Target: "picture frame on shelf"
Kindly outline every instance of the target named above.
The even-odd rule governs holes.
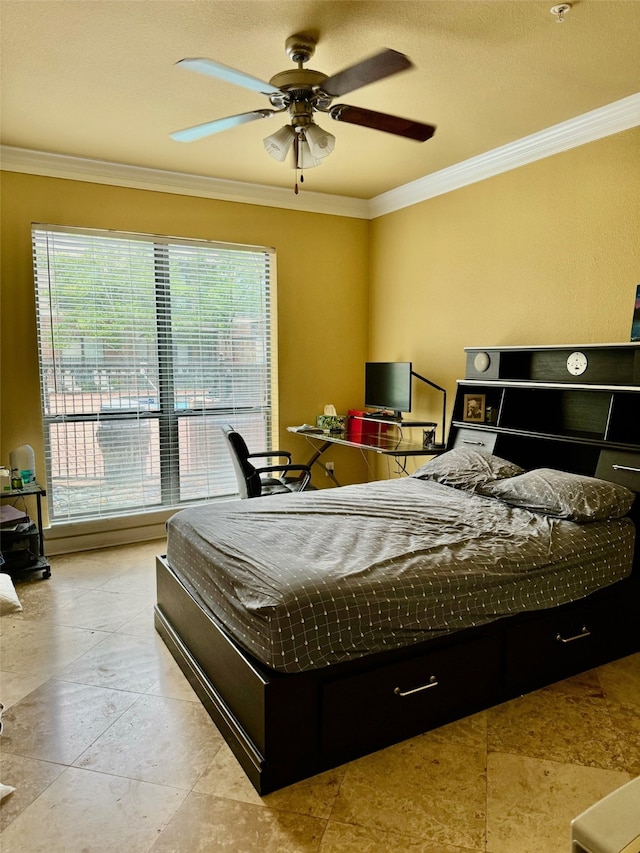
[[[463,421],[474,423],[484,423],[485,419],[486,399],[485,394],[465,394],[463,400]]]

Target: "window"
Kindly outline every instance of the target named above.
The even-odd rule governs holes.
[[[236,493],[235,479],[219,427],[231,422],[257,450],[271,447],[271,331],[270,276],[273,250],[134,234],[36,226],[32,230],[49,513],[53,522],[95,518],[161,508]]]

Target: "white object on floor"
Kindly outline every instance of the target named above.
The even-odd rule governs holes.
[[[571,853],[640,853],[640,776],[610,794],[589,808],[571,822]]]
[[[0,572],[0,615],[21,611],[23,609],[16,592],[11,578],[6,572]]]

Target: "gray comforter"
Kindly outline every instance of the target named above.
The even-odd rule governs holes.
[[[495,499],[478,496],[429,481],[406,478],[307,493],[221,503],[180,511],[168,523],[168,561],[184,582],[246,650],[273,669],[290,672],[312,669],[374,652],[419,642],[435,635],[477,625],[514,612],[545,608],[575,600],[630,574],[635,527],[627,518],[579,524],[511,507]]]

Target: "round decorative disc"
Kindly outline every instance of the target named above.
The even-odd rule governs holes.
[[[481,351],[476,354],[474,360],[474,368],[479,372],[485,372],[488,368],[490,364],[490,357],[487,352]]]

